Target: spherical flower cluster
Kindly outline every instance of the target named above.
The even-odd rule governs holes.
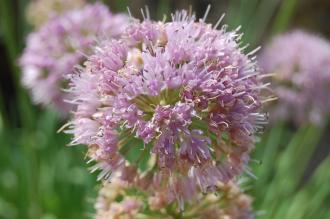
[[[330,90],[330,43],[320,37],[301,31],[296,31],[276,37],[264,51],[260,59],[260,64],[264,72],[274,74],[273,83],[274,90],[279,99],[278,103],[274,105],[272,116],[273,120],[284,119],[292,119],[298,124],[309,123],[320,124],[325,121],[330,112],[330,100],[329,96]]]
[[[210,194],[204,196],[200,195],[197,199],[191,202],[187,207],[184,212],[178,212],[173,204],[168,205],[166,202],[162,202],[162,196],[153,197],[151,198],[145,193],[136,188],[132,187],[125,182],[115,177],[111,183],[105,183],[99,192],[99,194],[95,204],[96,213],[95,214],[94,219],[107,219],[111,218],[122,219],[150,219],[154,218],[165,219],[183,218],[200,219],[253,219],[254,217],[251,205],[252,201],[250,197],[243,193],[238,186],[231,182],[225,185],[221,185],[218,195]]]
[[[83,7],[86,3],[85,0],[34,0],[29,3],[27,10],[27,21],[32,25],[37,28],[41,26],[45,23],[51,18],[62,14],[69,10],[76,9]]]
[[[95,54],[89,57],[81,73],[72,79],[71,86],[77,108],[72,124],[73,144],[87,144],[89,148],[88,157],[97,162],[96,169],[102,169],[101,177],[107,177],[113,172],[120,172],[129,181],[138,184],[148,184],[147,188],[167,192],[168,202],[177,200],[182,208],[184,201],[192,198],[197,191],[205,192],[214,191],[218,182],[226,182],[242,172],[249,159],[249,153],[254,145],[256,132],[264,122],[264,115],[259,113],[263,101],[260,94],[261,89],[265,87],[260,81],[258,69],[251,54],[245,55],[239,47],[239,34],[235,32],[226,32],[225,28],[218,30],[202,20],[196,21],[184,11],[173,16],[173,22],[159,23],[148,21],[131,23],[121,39],[103,42],[95,50]],[[143,162],[147,163],[146,167],[140,167]]]
[[[66,112],[70,104],[64,103],[66,96],[63,91],[68,84],[65,75],[72,73],[75,66],[84,62],[86,58],[85,56],[92,52],[91,46],[93,46],[97,37],[107,36],[107,38],[118,38],[128,23],[128,17],[121,15],[115,15],[111,14],[107,7],[99,3],[91,5],[87,5],[83,8],[69,11],[60,16],[51,19],[36,32],[29,35],[27,41],[27,46],[20,60],[20,64],[23,72],[23,84],[30,89],[35,102],[45,104],[53,104],[62,112]]]

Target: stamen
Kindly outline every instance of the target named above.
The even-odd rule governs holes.
[[[258,77],[262,79],[263,78],[272,77],[276,76],[276,73],[270,73],[266,74],[262,74]]]
[[[248,167],[245,167],[244,170],[245,173],[252,178],[256,180],[258,179],[250,170]]]
[[[237,32],[241,30],[242,26],[240,25],[233,31],[236,32]]]
[[[130,20],[134,20],[133,16],[132,15],[129,7],[127,5],[127,11],[130,18]]]
[[[207,7],[206,11],[202,20],[203,20],[204,23],[208,15],[211,8],[211,7],[210,3]]]
[[[249,56],[253,55],[261,49],[261,46],[260,46],[256,48],[247,54],[247,56]]]
[[[278,97],[270,97],[266,99],[261,101],[261,103],[264,103],[262,104],[269,102],[274,101],[278,99]]]
[[[246,79],[250,79],[248,78],[253,77],[259,75],[259,72],[255,72],[257,73],[250,74],[240,78],[236,80],[237,82],[242,81]]]
[[[150,12],[148,7],[146,4],[145,9],[147,17],[147,18],[149,21],[151,17],[150,16]]]
[[[225,13],[223,14],[222,15],[218,20],[214,26],[213,29],[217,29],[220,24],[224,18],[225,17]]]
[[[143,9],[140,9],[140,11],[144,20],[146,20],[146,17],[144,13]]]
[[[68,127],[69,127],[74,124],[72,123],[74,122],[69,122],[65,124],[57,130],[57,133],[60,133],[61,132]]]
[[[167,19],[167,15],[165,13],[163,16],[162,22],[165,23]]]

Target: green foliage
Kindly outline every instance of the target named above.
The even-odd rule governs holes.
[[[24,8],[27,1],[18,1],[16,6],[13,1],[3,0],[0,4],[0,23],[1,43],[5,45],[6,51],[10,60],[9,66],[11,71],[11,76],[16,92],[13,101],[16,105],[16,111],[10,114],[6,111],[2,94],[0,96],[0,145],[1,149],[0,158],[0,218],[9,219],[21,218],[25,219],[45,218],[49,219],[58,218],[89,218],[87,214],[93,211],[92,206],[93,201],[87,199],[93,200],[96,195],[95,185],[96,181],[95,176],[89,174],[84,159],[84,148],[80,147],[70,148],[64,146],[70,142],[69,136],[56,132],[62,125],[57,114],[48,110],[40,111],[31,104],[27,94],[20,84],[20,71],[16,65],[17,59],[23,47],[23,35],[28,28],[24,21]]]
[[[284,219],[325,218],[325,213],[322,206],[330,204],[328,184],[330,177],[329,173],[330,163],[328,158],[321,163],[313,175],[306,181],[303,177],[321,137],[323,132],[323,128],[310,125],[301,128],[296,132],[289,134],[291,132],[287,125],[283,123],[278,123],[273,126],[265,136],[257,148],[254,158],[261,161],[261,165],[255,167],[255,173],[258,179],[252,183],[252,189],[251,194],[255,200],[255,208],[262,213],[260,218]],[[283,136],[285,132],[288,136]]]
[[[55,113],[48,111],[40,115],[38,120],[36,129],[30,132],[23,129],[2,130],[0,134],[1,144],[0,162],[1,166],[0,173],[0,203],[2,203],[0,209],[0,218],[86,218],[87,211],[92,211],[91,204],[86,200],[95,198],[95,176],[88,173],[86,165],[83,159],[84,151],[82,147],[69,148],[64,146],[71,140],[67,136],[61,133],[56,135],[56,132],[59,127]]]

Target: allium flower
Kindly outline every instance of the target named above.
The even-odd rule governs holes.
[[[80,75],[72,79],[72,92],[78,105],[72,124],[74,137],[73,144],[87,144],[89,148],[88,156],[97,163],[96,167],[102,170],[101,177],[107,177],[113,172],[122,172],[124,176],[130,176],[128,181],[146,185],[147,189],[164,190],[169,194],[168,203],[177,199],[182,209],[184,201],[191,198],[199,189],[203,192],[214,191],[218,182],[226,182],[242,172],[249,158],[249,153],[255,142],[254,134],[264,121],[264,115],[258,113],[263,102],[259,92],[264,86],[258,78],[259,73],[252,56],[245,55],[239,47],[239,35],[235,32],[226,32],[224,28],[217,30],[202,20],[196,21],[184,11],[175,15],[172,22],[164,23],[156,23],[146,20],[142,23],[136,22],[129,26],[121,39],[101,43],[95,50],[95,54],[89,57]],[[146,174],[145,178],[141,177],[141,173]],[[140,167],[143,162],[147,167]]]
[[[225,185],[219,185],[218,195],[213,194],[201,195],[187,206],[184,212],[177,212],[177,210],[173,209],[173,204],[168,205],[163,199],[165,198],[166,194],[157,194],[156,196],[150,197],[145,193],[137,188],[131,186],[115,177],[115,179],[110,183],[105,183],[99,192],[99,195],[95,204],[96,213],[94,217],[96,219],[123,218],[131,219],[151,219],[155,218],[164,219],[184,218],[199,219],[253,219],[254,217],[251,205],[252,201],[250,197],[243,193],[235,184],[231,182]]]
[[[69,104],[62,102],[66,97],[63,91],[67,85],[67,80],[64,75],[72,74],[75,66],[84,62],[86,58],[85,56],[92,52],[91,46],[95,44],[96,37],[108,36],[106,38],[115,38],[119,37],[128,22],[128,18],[123,15],[115,15],[111,14],[107,7],[99,3],[91,5],[87,5],[83,8],[69,11],[62,15],[52,19],[44,25],[36,32],[29,35],[27,41],[27,46],[20,60],[20,64],[23,72],[23,84],[30,89],[35,102],[45,104],[53,104],[62,112],[67,112]]]
[[[330,100],[329,96],[330,90],[330,43],[320,37],[301,31],[296,31],[276,37],[264,51],[260,59],[260,64],[265,73],[274,73],[273,83],[275,92],[280,101],[274,106],[273,119],[293,119],[297,124],[308,123],[320,124],[325,121],[330,112]]]
[[[27,10],[27,19],[30,24],[36,27],[40,27],[41,26],[45,23],[51,18],[62,14],[69,10],[81,8],[86,4],[85,0],[34,0],[29,3]]]

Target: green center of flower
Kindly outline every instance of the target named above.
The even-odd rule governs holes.
[[[137,106],[139,110],[143,111],[144,115],[143,116],[145,120],[150,120],[152,117],[154,113],[157,106],[165,106],[169,105],[172,106],[176,104],[176,103],[180,101],[180,97],[181,89],[166,89],[160,92],[160,94],[156,96],[147,95],[143,95],[143,94],[139,95],[132,100],[130,101],[133,103]]]

